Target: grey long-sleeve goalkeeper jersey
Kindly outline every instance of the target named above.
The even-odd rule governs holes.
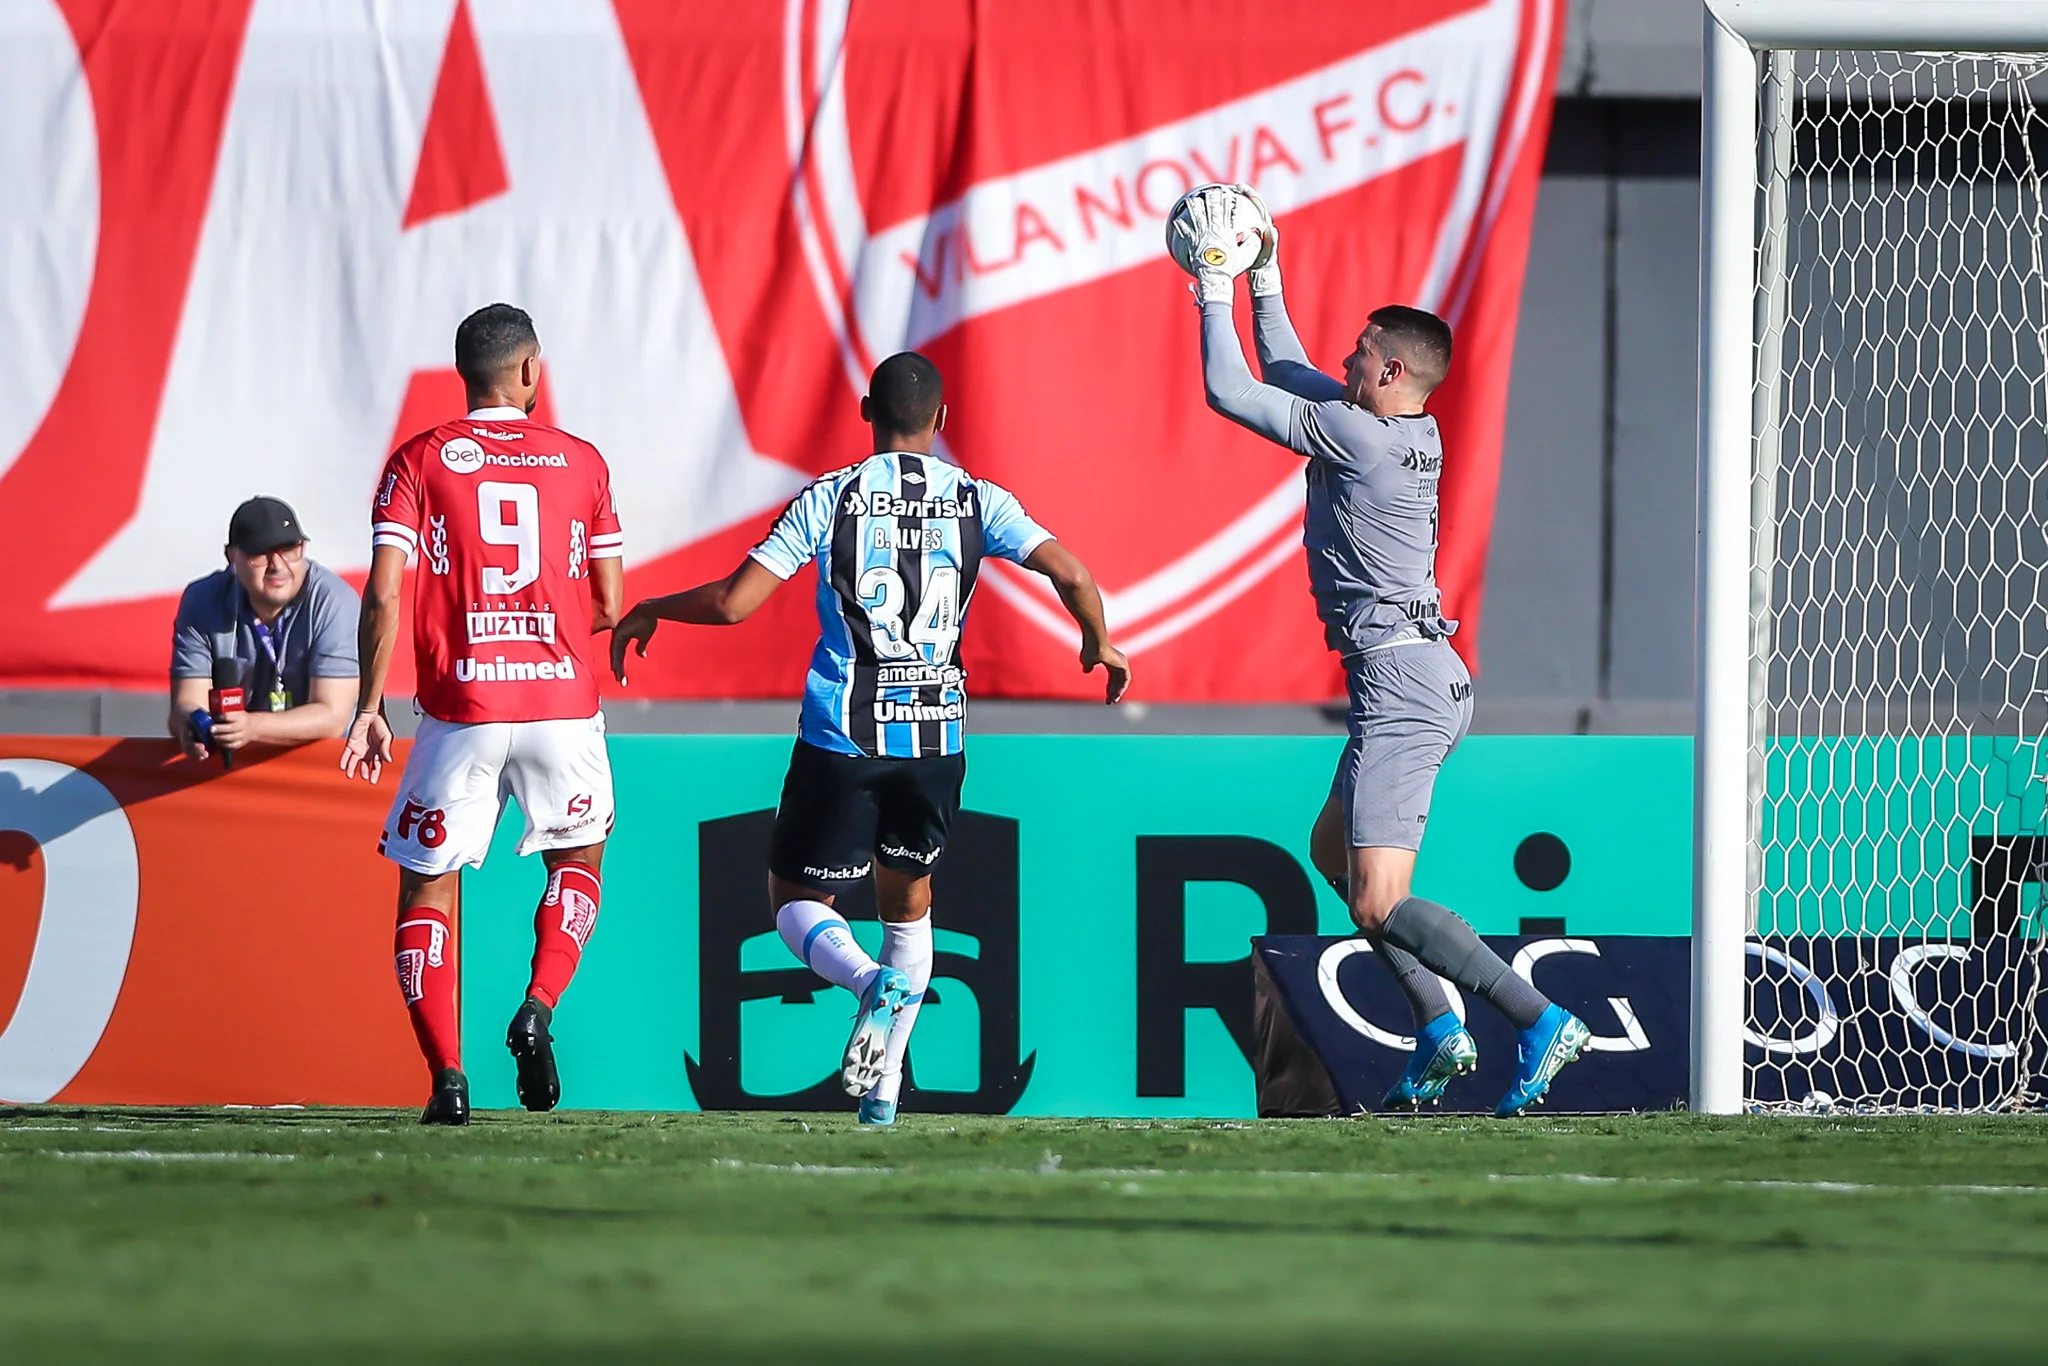
[[[1382,645],[1411,629],[1429,637],[1449,636],[1458,624],[1441,616],[1440,594],[1434,574],[1442,451],[1437,422],[1428,414],[1381,418],[1342,399],[1343,384],[1310,366],[1278,295],[1253,298],[1255,337],[1266,384],[1252,379],[1236,334],[1229,303],[1202,305],[1203,370],[1208,402],[1215,411],[1308,459],[1303,537],[1311,584],[1330,648],[1347,655]]]

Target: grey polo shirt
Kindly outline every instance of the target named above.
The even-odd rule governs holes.
[[[280,659],[275,670],[255,630],[255,619],[245,594],[228,567],[189,583],[182,596],[175,621],[171,679],[212,678],[214,659],[225,656],[239,661],[248,710],[270,711],[269,694],[280,671],[294,707],[310,700],[311,678],[358,677],[357,629],[360,605],[358,595],[342,578],[311,560],[300,595],[284,609],[270,631]]]

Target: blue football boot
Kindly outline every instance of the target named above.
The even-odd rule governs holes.
[[[1560,1006],[1552,1003],[1529,1029],[1521,1031],[1518,1041],[1518,1067],[1515,1081],[1495,1110],[1496,1118],[1518,1117],[1531,1105],[1544,1098],[1554,1077],[1565,1065],[1578,1059],[1591,1037],[1590,1029],[1580,1020]]]
[[[862,994],[853,1029],[843,1056],[841,1079],[846,1094],[862,1098],[875,1087],[881,1076],[887,1039],[891,1028],[910,995],[909,979],[901,970],[884,965]]]
[[[899,1105],[896,1101],[881,1100],[874,1091],[862,1097],[859,1104],[858,1121],[861,1126],[880,1127],[894,1126]]]
[[[1477,1070],[1476,1042],[1455,1013],[1447,1011],[1417,1030],[1414,1050],[1404,1072],[1383,1098],[1383,1109],[1415,1109],[1426,1103],[1438,1103],[1452,1079]]]

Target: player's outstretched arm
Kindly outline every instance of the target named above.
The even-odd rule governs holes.
[[[1287,314],[1283,298],[1278,292],[1263,296],[1255,292],[1252,297],[1253,334],[1263,381],[1298,397],[1314,401],[1327,401],[1342,398],[1344,391],[1343,381],[1317,370],[1309,361]]]
[[[1111,644],[1099,590],[1088,568],[1055,540],[1045,540],[1023,562],[1026,567],[1045,576],[1053,583],[1066,609],[1083,632],[1079,658],[1084,674],[1102,666],[1106,670],[1105,703],[1118,703],[1129,686],[1131,671],[1127,658]]]
[[[1254,380],[1245,361],[1228,302],[1205,302],[1201,307],[1201,335],[1205,392],[1210,409],[1278,444],[1298,450],[1290,438],[1299,399],[1285,390]]]
[[[660,622],[671,621],[702,625],[733,625],[745,620],[781,586],[783,580],[750,557],[727,577],[668,596],[643,600],[628,611],[613,630],[611,656],[614,675],[621,684],[626,683],[625,662],[629,645],[643,658]]]
[[[1285,309],[1278,251],[1279,232],[1261,198],[1250,186],[1240,184],[1233,187],[1257,203],[1269,225],[1261,234],[1265,244],[1261,255],[1245,273],[1252,302],[1254,343],[1262,381],[1314,402],[1342,397],[1342,382],[1313,368]]]
[[[384,692],[398,638],[406,552],[394,545],[375,546],[371,568],[363,591],[358,640],[359,676],[355,715],[347,731],[340,760],[341,769],[348,778],[360,775],[372,783],[378,782],[384,764],[393,761],[392,732],[382,715]]]

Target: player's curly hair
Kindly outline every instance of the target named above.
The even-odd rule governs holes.
[[[488,305],[469,315],[458,327],[455,338],[455,361],[457,372],[472,391],[488,389],[508,367],[516,363],[530,350],[537,350],[539,345],[532,319],[523,309],[503,302]]]
[[[868,394],[870,419],[876,427],[886,433],[906,436],[923,432],[931,427],[943,399],[943,385],[939,370],[933,362],[919,353],[906,351],[889,357],[879,364],[872,374]]]

